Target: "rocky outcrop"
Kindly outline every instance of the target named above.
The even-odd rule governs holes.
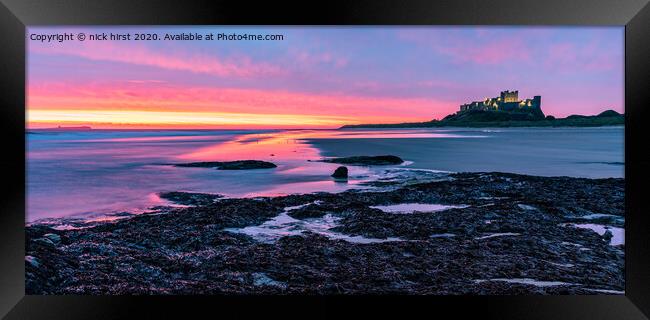
[[[607,110],[595,116],[577,115],[571,115],[565,118],[558,118],[551,116],[545,116],[539,109],[532,113],[472,110],[460,112],[448,115],[440,120],[433,120],[425,122],[382,124],[372,124],[346,125],[341,128],[415,128],[448,127],[588,127],[611,126],[619,126],[625,124],[625,116],[613,110]]]
[[[177,192],[162,192],[158,194],[160,198],[176,203],[184,205],[191,205],[195,206],[200,205],[209,205],[213,204],[216,200],[223,197],[222,195],[199,193]]]
[[[259,169],[263,169],[276,168],[277,166],[273,163],[264,161],[256,160],[236,160],[238,161],[218,162],[195,162],[189,163],[175,164],[175,166],[180,167],[190,167],[211,168],[215,168],[219,170],[242,170]]]
[[[347,167],[343,166],[341,166],[337,168],[331,176],[336,179],[347,179],[348,177],[348,171]]]

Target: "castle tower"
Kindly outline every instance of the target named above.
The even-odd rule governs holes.
[[[532,107],[535,108],[541,108],[541,96],[534,96],[532,100]]]
[[[507,91],[502,91],[500,94],[501,100],[506,103],[513,102],[517,102],[519,101],[518,96],[518,91],[512,91],[505,90]]]

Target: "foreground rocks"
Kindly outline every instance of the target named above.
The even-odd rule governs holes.
[[[322,160],[323,162],[343,164],[356,165],[393,165],[400,164],[404,162],[401,158],[391,155],[382,155],[380,156],[358,156],[348,157],[334,158]]]
[[[238,161],[218,162],[197,162],[187,163],[175,164],[175,166],[180,167],[191,167],[212,168],[216,168],[219,170],[238,170],[261,169],[276,168],[277,166],[273,163],[264,161],[256,160],[236,160]]]
[[[213,204],[216,200],[222,197],[221,195],[208,194],[204,193],[197,193],[179,192],[175,191],[173,192],[163,192],[158,194],[160,198],[179,204],[184,205],[190,205],[194,206],[209,205]]]
[[[624,179],[606,179],[550,178],[498,173],[450,174],[446,180],[395,187],[389,191],[349,191],[337,194],[320,193],[269,198],[241,199],[208,198],[182,193],[167,198],[195,204],[184,208],[167,207],[82,229],[57,230],[43,224],[26,226],[26,294],[407,294],[589,294],[620,293],[624,288],[624,245],[610,245],[609,236],[574,226],[583,222],[622,227],[624,220]],[[284,212],[301,222],[330,216],[339,220],[331,231],[354,237],[398,240],[373,243],[357,243],[330,237],[326,234],[307,232],[300,235],[283,237],[272,243],[261,242],[246,234],[229,232],[224,229],[260,225]],[[400,203],[463,204],[468,206],[435,212],[389,213],[373,207]]]

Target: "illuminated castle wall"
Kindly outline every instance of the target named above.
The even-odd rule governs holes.
[[[491,98],[487,98],[482,101],[476,101],[466,104],[460,105],[460,111],[474,110],[493,111],[527,112],[541,113],[541,96],[535,96],[531,99],[518,100],[518,91],[506,91],[501,92],[499,97]]]
[[[507,91],[502,91],[500,94],[500,99],[501,97],[502,101],[507,103],[512,102],[518,102],[518,91],[511,91],[513,92]]]

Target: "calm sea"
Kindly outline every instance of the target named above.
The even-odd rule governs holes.
[[[168,204],[156,195],[163,191],[187,191],[216,193],[234,197],[303,193],[319,191],[337,192],[358,187],[360,182],[377,179],[386,168],[350,167],[351,180],[346,184],[333,181],[329,176],[338,165],[308,161],[333,156],[394,154],[408,161],[398,168],[412,168],[448,171],[496,171],[548,176],[569,176],[595,178],[624,176],[624,127],[603,127],[599,128],[514,128],[480,129],[451,128],[437,129],[352,130],[230,131],[225,130],[167,131],[119,131],[99,130],[72,132],[55,132],[39,131],[27,133],[27,221],[77,215],[82,216],[126,211],[139,212],[152,206]],[[275,162],[279,168],[269,170],[223,171],[211,169],[174,167],[169,164],[198,161],[223,161],[253,159]]]

